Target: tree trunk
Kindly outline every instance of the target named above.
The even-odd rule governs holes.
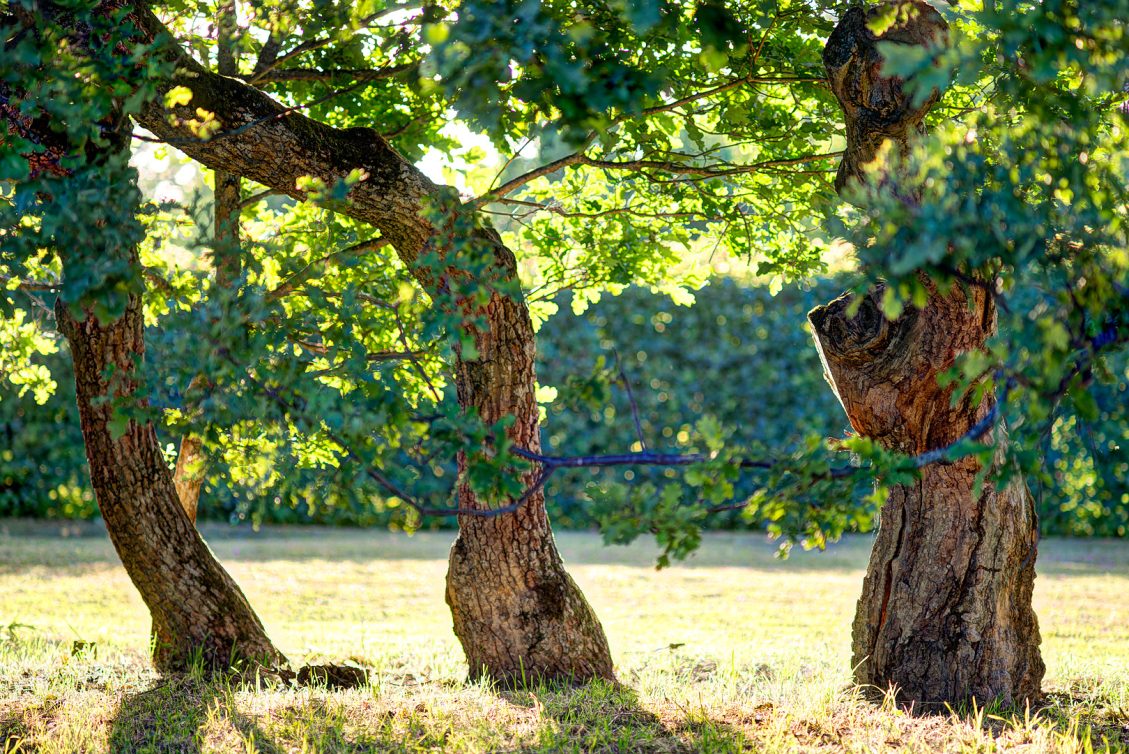
[[[190,522],[195,526],[199,500],[203,479],[203,466],[205,459],[202,439],[197,435],[188,432],[182,437],[173,474],[173,481],[177,497]],[[200,381],[194,378],[189,388],[197,386]]]
[[[136,372],[144,357],[142,297],[129,292],[123,314],[111,321],[102,321],[94,314],[92,305],[69,305],[60,297],[55,306],[56,325],[69,344],[73,362],[78,408],[94,493],[111,539],[130,577],[152,614],[154,639],[153,660],[159,670],[176,672],[198,665],[223,670],[243,660],[275,668],[287,661],[272,644],[242,592],[214,557],[183,510],[152,423],[129,420],[118,430],[113,422],[115,401],[143,409],[147,403],[135,394],[141,386]],[[85,146],[86,163],[108,184],[135,180],[136,174],[127,167],[132,123],[115,113],[101,125],[108,147]],[[125,231],[95,227],[91,234],[93,249],[58,248],[65,278],[71,270],[88,271],[91,256],[111,265],[116,261],[125,262],[140,278],[140,260]]]
[[[182,509],[152,423],[128,422],[123,436],[115,438],[110,430],[113,408],[102,397],[127,398],[136,387],[135,364],[144,354],[141,298],[132,295],[122,318],[104,325],[90,312],[76,320],[61,301],[56,307],[57,321],[70,346],[73,360],[78,404],[93,488],[110,537],[129,575],[151,612],[157,641],[153,649],[154,664],[162,671],[180,671],[200,661],[207,667],[226,668],[239,659],[261,662],[273,667],[286,660],[267,638],[263,627],[241,591],[211,553]]]
[[[216,287],[225,290],[237,285],[242,273],[241,244],[239,224],[241,209],[241,179],[239,175],[215,170],[214,181],[214,245],[212,255]],[[204,474],[205,455],[202,438],[189,432],[181,440],[173,477],[179,499],[190,520],[195,523]],[[189,390],[207,389],[207,379],[202,375],[197,375],[190,383]]]
[[[1014,479],[999,491],[992,482],[977,484],[979,462],[969,457],[958,462],[925,466],[917,484],[894,487],[884,505],[853,628],[853,663],[857,682],[883,690],[897,686],[899,700],[925,706],[997,699],[1009,704],[1039,697],[1043,671],[1038,624],[1031,603],[1038,531],[1033,504],[1023,479]],[[922,310],[911,308],[891,322],[882,314],[882,284],[869,292],[851,317],[849,295],[813,310],[809,317],[828,378],[856,432],[910,455],[944,447],[967,433],[994,405],[991,395],[976,405],[967,397],[951,407],[951,391],[940,388],[937,375],[951,367],[959,354],[981,349],[996,330],[994,300],[982,284],[942,291],[923,279],[930,293]],[[835,183],[840,190],[859,179],[887,140],[902,151],[938,93],[915,108],[899,79],[882,76],[877,40],[926,45],[946,37],[945,21],[928,5],[917,0],[896,0],[900,20],[878,38],[866,27],[878,8],[848,10],[830,38],[823,57],[832,87],[847,117],[847,149]]]
[[[214,174],[214,235],[213,262],[216,283],[219,288],[228,288],[238,281],[242,269],[240,228],[239,223],[241,211],[241,179],[239,175],[217,170]],[[179,500],[190,520],[195,525],[203,478],[205,458],[202,438],[189,433],[182,438],[173,477]],[[238,58],[234,39],[238,31],[234,0],[227,0],[219,5],[216,16],[217,42],[217,71],[225,76],[238,76]],[[202,388],[207,384],[203,376],[197,376],[189,386],[189,390]]]
[[[926,465],[917,484],[893,487],[884,506],[853,627],[853,663],[857,682],[884,690],[896,685],[901,700],[924,705],[998,699],[1010,704],[1037,698],[1044,669],[1039,650],[1040,634],[1031,602],[1038,532],[1033,503],[1021,478],[1014,479],[999,491],[991,480],[977,484],[978,462],[968,457],[955,463]],[[814,310],[810,317],[827,375],[856,432],[906,454],[917,454],[947,445],[961,437],[993,408],[991,396],[975,405],[967,399],[950,408],[950,391],[939,388],[937,378],[961,353],[980,348],[995,330],[995,313],[990,297],[981,287],[941,294],[934,289],[924,310],[911,309],[893,322],[886,321],[880,306],[881,286],[867,295],[854,318],[849,316],[849,295]]]
[[[458,203],[449,188],[437,186],[394,150],[377,131],[367,128],[336,129],[285,109],[266,94],[235,79],[213,74],[173,45],[165,45],[162,53],[178,70],[162,87],[186,86],[194,92],[191,107],[213,111],[224,127],[226,138],[201,141],[170,117],[158,98],[141,112],[138,121],[159,137],[176,143],[185,153],[209,167],[238,174],[296,198],[305,199],[298,179],[311,174],[331,184],[360,167],[366,176],[335,209],[379,229],[430,296],[437,296],[442,284],[416,263],[435,241],[435,230],[426,217],[423,207]],[[612,664],[601,626],[576,585],[566,573],[549,528],[542,495],[537,494],[518,512],[494,518],[462,516],[459,536],[451,552],[447,599],[452,608],[455,630],[467,654],[472,678],[486,674],[506,681],[526,677],[587,679],[612,676]],[[539,448],[538,414],[534,396],[534,335],[526,304],[495,293],[488,308],[489,332],[475,334],[478,359],[456,363],[458,395],[463,409],[476,411],[489,422],[510,414],[516,419],[510,436],[525,448]],[[492,230],[482,229],[475,235],[494,255],[497,271],[505,284],[518,280],[514,256]],[[159,20],[145,9],[135,9],[129,19],[152,40],[166,33]],[[464,489],[459,504],[482,509],[505,501],[481,501]]]
[[[602,626],[578,587],[566,571],[554,542],[542,496],[540,491],[514,513],[492,517],[460,516],[460,532],[450,552],[446,597],[452,612],[455,632],[466,653],[472,680],[486,675],[508,686],[533,680],[584,681],[595,677],[613,679],[612,661]],[[495,294],[486,313],[490,329],[475,340],[481,358],[458,363],[457,386],[461,406],[474,406],[488,424],[506,416],[516,417],[509,433],[515,444],[539,452],[540,446],[539,416],[534,394],[534,343],[532,326],[525,303]],[[490,507],[489,501],[478,500],[465,485],[459,490],[460,505],[482,509]],[[525,478],[525,485],[533,484],[533,470]]]

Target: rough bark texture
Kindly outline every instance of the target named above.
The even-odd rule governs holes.
[[[207,142],[198,140],[162,107],[160,95],[139,115],[140,124],[208,167],[241,175],[293,197],[304,198],[296,183],[301,176],[315,176],[331,184],[360,167],[365,175],[336,210],[377,227],[430,295],[438,294],[443,283],[415,263],[431,244],[436,231],[422,214],[425,201],[455,207],[453,193],[434,184],[390,146],[378,132],[368,128],[336,129],[285,109],[267,95],[239,81],[211,73],[170,44],[164,53],[177,64],[177,74],[164,83],[162,91],[181,84],[194,91],[191,103],[177,112],[190,119],[198,107],[216,113],[225,133]],[[612,664],[601,625],[563,565],[551,534],[541,494],[533,496],[518,513],[490,519],[462,517],[460,535],[451,551],[447,598],[452,608],[455,631],[466,652],[473,677],[486,673],[501,680],[525,677],[573,678],[612,677]],[[505,415],[514,415],[513,440],[526,447],[539,448],[538,412],[534,398],[534,335],[526,303],[495,293],[485,313],[490,329],[476,334],[477,360],[459,360],[456,370],[460,403],[490,421]],[[492,230],[483,228],[472,239],[493,256],[497,273],[506,282],[517,280],[514,256]],[[150,39],[167,32],[153,14],[140,7],[131,14],[131,20]],[[459,503],[467,507],[490,508],[506,501],[482,501],[463,489]]]
[[[110,321],[99,320],[88,306],[70,307],[60,298],[55,307],[56,325],[69,344],[73,362],[78,407],[93,488],[107,531],[130,577],[151,612],[154,626],[154,663],[162,671],[183,671],[197,665],[223,670],[241,659],[275,668],[287,662],[266,636],[262,625],[233,580],[217,562],[182,509],[152,423],[129,421],[117,438],[111,430],[115,400],[138,406],[136,369],[144,356],[142,301],[138,295],[130,293],[122,316]],[[90,256],[109,263],[124,262],[140,278],[140,260],[126,233],[102,232],[99,224],[89,232],[89,247],[58,246],[64,279],[75,268],[88,275]],[[133,181],[136,177],[121,170],[128,160],[132,126],[120,111],[111,111],[99,125],[105,143],[86,142],[82,157],[95,170],[115,171],[108,181]],[[62,178],[71,174],[76,148],[51,126],[50,115],[20,120],[19,113],[3,112],[8,124],[22,124],[54,147],[42,155],[53,162],[46,169]],[[73,18],[57,6],[45,5],[16,12],[28,30],[33,30],[41,13],[63,21]],[[87,43],[92,35],[76,28],[75,41]]]
[[[130,577],[152,614],[156,643],[153,656],[157,669],[171,671],[185,670],[198,660],[208,667],[225,668],[239,658],[276,666],[286,660],[273,646],[238,586],[220,565],[183,512],[153,426],[131,421],[122,437],[114,438],[110,432],[111,407],[102,396],[127,397],[135,387],[134,363],[144,355],[141,301],[134,295],[122,317],[106,325],[89,313],[77,320],[61,302],[56,308],[57,323],[69,343],[73,360],[79,411],[94,492],[112,541]],[[109,368],[116,376],[112,382],[105,377]]]
[[[1039,697],[1043,671],[1038,624],[1031,603],[1037,545],[1037,519],[1023,479],[1014,480],[1002,490],[975,481],[980,468],[974,458],[953,463],[926,465],[917,484],[894,487],[884,506],[853,628],[853,662],[857,682],[883,690],[896,685],[900,700],[923,707],[997,698],[1009,704]],[[944,447],[964,435],[993,408],[991,396],[975,405],[967,398],[951,406],[951,391],[940,388],[937,377],[962,353],[980,349],[997,328],[993,300],[983,285],[941,292],[924,279],[930,295],[923,310],[910,307],[897,320],[887,321],[881,306],[883,285],[866,294],[852,317],[848,295],[812,311],[809,316],[828,378],[856,431],[908,455]],[[899,79],[880,76],[882,60],[874,43],[879,39],[924,45],[945,35],[945,23],[931,7],[916,0],[897,0],[899,22],[878,39],[866,26],[878,9],[848,11],[829,40],[824,57],[832,87],[846,114],[848,144],[835,184],[840,190],[850,181],[863,178],[863,168],[889,138],[902,150],[937,94],[919,108],[912,107]]]
[[[823,60],[831,86],[844,110],[847,144],[835,181],[836,190],[842,191],[850,179],[862,176],[864,166],[875,159],[884,143],[889,142],[895,147],[904,150],[911,136],[920,130],[923,118],[941,94],[935,89],[922,102],[915,102],[911,94],[903,90],[901,78],[880,75],[884,60],[879,52],[878,42],[924,46],[942,44],[947,38],[947,24],[933,7],[919,0],[894,0],[865,10],[857,6],[847,10],[831,34],[823,52]],[[892,7],[896,22],[880,36],[874,34],[867,25]]]
[[[881,520],[853,626],[853,664],[858,682],[883,689],[896,684],[900,699],[924,705],[999,698],[1008,703],[1037,698],[1044,669],[1039,650],[1040,634],[1031,602],[1038,534],[1033,504],[1022,478],[997,491],[993,482],[975,484],[979,465],[973,458],[954,463],[926,465],[916,485],[894,487],[881,512]],[[973,407],[967,400],[950,407],[950,391],[939,388],[936,376],[952,365],[957,354],[980,348],[996,327],[991,299],[981,288],[931,295],[924,310],[912,309],[891,323],[880,310],[881,286],[866,297],[854,318],[849,316],[849,296],[812,311],[810,317],[828,377],[855,430],[905,454],[917,454],[955,442],[992,409],[990,398]]]
[[[544,495],[539,492],[514,514],[490,518],[461,516],[460,531],[450,555],[446,597],[454,619],[454,629],[466,653],[472,679],[486,674],[504,683],[514,684],[533,679],[578,680],[613,677],[610,654],[601,625],[578,587],[566,571],[554,543],[544,505]],[[484,358],[460,363],[457,384],[461,405],[477,406],[487,423],[509,415],[517,418],[509,434],[518,445],[540,451],[538,415],[534,394],[534,339],[530,320],[524,303],[496,295],[488,309],[489,331],[478,338],[477,344]],[[460,502],[478,507],[486,506],[465,487],[460,490]],[[532,484],[532,472],[524,482]]]

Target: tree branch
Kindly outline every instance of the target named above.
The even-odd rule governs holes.
[[[354,256],[376,250],[388,245],[387,239],[377,238],[364,241],[331,253],[311,262],[301,269],[290,276],[276,287],[266,294],[267,300],[273,301],[291,294],[303,283],[332,264],[336,264],[338,259],[349,256]]]
[[[593,159],[580,152],[573,153],[516,177],[498,187],[467,203],[472,206],[477,207],[497,200],[537,178],[548,175],[570,166],[581,165],[610,170],[653,170],[678,175],[687,175],[710,178],[752,173],[774,168],[832,159],[842,156],[842,151],[765,161],[743,165],[728,165],[724,167],[699,166],[669,161],[651,160],[610,161]]]
[[[280,42],[275,43],[268,60],[261,54],[254,74],[246,83],[253,85],[263,82],[267,76],[278,66],[303,54],[323,47],[335,41],[337,37],[331,35],[324,37],[302,42],[289,51],[283,54],[278,54]],[[419,7],[419,3],[406,3],[401,5],[387,7],[363,17],[359,23],[359,28],[363,28],[378,19],[397,11],[413,9]]]
[[[160,94],[176,86],[185,86],[194,93],[189,104],[170,113],[159,96],[145,106],[136,120],[163,142],[175,145],[193,159],[209,167],[241,175],[279,193],[304,201],[306,193],[297,187],[301,178],[314,177],[331,186],[358,169],[365,177],[351,188],[346,202],[333,203],[330,208],[378,228],[410,268],[432,235],[431,225],[420,215],[425,198],[434,197],[442,202],[441,189],[388,145],[376,130],[365,128],[337,129],[304,116],[294,108],[286,108],[265,93],[243,82],[208,72],[172,42],[171,36],[153,13],[136,5],[129,18],[149,41],[164,40],[159,53],[176,67],[176,73],[158,84]],[[194,116],[197,107],[217,114],[225,133],[210,140],[199,140],[183,122]]]
[[[338,69],[290,68],[267,71],[244,78],[248,83],[260,84],[299,81],[329,81],[337,79],[350,78],[359,82],[367,82],[391,78],[417,68],[419,62],[412,62],[403,64],[373,69]]]

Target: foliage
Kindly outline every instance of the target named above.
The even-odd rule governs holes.
[[[836,295],[839,283],[831,279],[806,292],[789,286],[774,297],[764,287],[720,279],[696,292],[693,306],[676,306],[664,295],[633,287],[591,305],[582,315],[574,315],[563,296],[560,309],[541,329],[538,369],[546,414],[542,440],[550,453],[584,455],[638,448],[630,402],[621,380],[629,380],[648,446],[687,452],[700,450],[695,426],[703,416],[714,417],[720,426],[735,428],[734,443],[774,450],[800,446],[805,436],[834,437],[844,432],[845,416],[822,377],[822,366],[805,330],[794,326],[810,308]],[[28,395],[0,401],[0,515],[82,519],[95,515],[66,359],[56,356],[51,369],[61,388],[41,407]],[[1124,389],[1096,392],[1102,416],[1091,422],[1068,411],[1051,434],[1050,479],[1030,478],[1044,534],[1126,536],[1127,448]],[[244,458],[241,465],[209,474],[200,503],[201,517],[214,520],[376,526],[394,524],[398,518],[377,493],[365,498],[342,495],[342,469],[298,464],[279,469],[273,456],[264,454],[256,477],[247,458],[256,444],[232,445]],[[592,501],[615,486],[670,482],[676,471],[630,468],[570,471],[554,477],[547,487],[550,517],[559,528],[596,527],[601,511]],[[764,527],[766,519],[728,510],[701,517],[705,528]],[[861,507],[851,528],[867,529],[872,509]],[[154,361],[163,363],[161,331],[152,329]],[[426,528],[452,525],[450,518],[428,518],[419,523]],[[177,434],[164,432],[171,460]],[[862,479],[854,494],[861,501],[870,482]],[[737,488],[751,494],[748,479]]]
[[[343,129],[374,125],[409,159],[438,158],[452,185],[436,189],[423,214],[438,234],[411,270],[372,228],[338,214],[364,174],[301,180],[310,202],[263,198],[249,185],[238,280],[221,281],[214,268],[224,249],[199,225],[202,207],[138,194],[134,168],[89,157],[155,94],[168,71],[158,43],[140,44],[124,17],[75,10],[84,38],[27,3],[12,1],[2,13],[12,42],[2,51],[5,104],[21,128],[45,119],[58,144],[14,136],[0,145],[3,341],[12,357],[0,360],[0,378],[43,399],[53,378],[38,366],[50,353],[50,298],[113,317],[129,294],[144,292],[151,350],[142,391],[117,405],[117,427],[132,419],[155,419],[176,439],[190,432],[204,437],[213,489],[229,489],[236,515],[263,515],[278,501],[310,500],[309,513],[413,529],[458,506],[454,457],[469,453],[464,482],[499,506],[524,494],[518,473],[531,463],[507,444],[505,420],[489,426],[458,406],[452,369],[458,355],[472,359],[482,306],[493,294],[525,295],[539,321],[556,311],[567,288],[573,312],[637,282],[685,301],[703,279],[686,257],[724,255],[751,260],[774,287],[820,274],[835,236],[852,241],[858,265],[853,288],[888,280],[887,314],[922,303],[927,285],[988,285],[1000,304],[1000,333],[986,353],[968,354],[947,378],[957,391],[999,392],[1012,436],[1006,469],[1078,499],[1088,478],[1109,478],[1101,496],[1050,520],[1065,530],[1124,533],[1124,344],[1129,338],[1129,261],[1125,236],[1124,3],[998,1],[985,9],[949,8],[954,42],[944,54],[891,49],[889,67],[923,89],[951,84],[920,148],[898,171],[911,190],[866,187],[864,212],[839,203],[828,185],[842,142],[840,113],[823,80],[819,52],[836,14],[827,2],[642,3],[469,0],[458,5],[241,0],[223,35],[196,20],[216,16],[213,5],[181,0],[158,7],[171,32],[208,66],[234,56],[236,78],[317,119]],[[607,389],[620,371],[669,396],[658,408],[638,390],[653,447],[687,452],[664,470],[599,475],[584,487],[596,520],[613,542],[653,531],[667,555],[684,556],[700,543],[700,529],[741,519],[815,547],[868,520],[882,487],[861,508],[855,490],[877,474],[884,486],[913,480],[915,465],[861,437],[825,443],[834,419],[759,427],[735,384],[706,388],[703,330],[652,349],[654,322],[630,307],[595,334],[578,330],[562,341],[614,342],[627,357],[544,379],[577,414],[552,409],[549,440],[567,451],[629,452],[637,438],[581,421],[626,416],[623,397]],[[748,342],[751,385],[796,380],[795,391],[815,395],[818,373],[789,368],[803,346],[802,313],[784,298],[763,307],[792,356],[764,361],[760,341]],[[223,114],[194,109],[190,86],[163,94],[171,118],[188,112],[194,140],[223,140]],[[524,292],[502,286],[484,248],[489,218],[517,254]],[[686,359],[678,378],[650,374],[639,354],[655,351]],[[90,226],[108,243],[140,247],[140,260],[102,254],[88,240]],[[576,472],[553,469],[552,490],[570,495]],[[548,344],[546,375],[574,358]],[[947,454],[994,451],[969,439]],[[446,280],[427,301],[416,280]],[[485,135],[495,154],[461,143]],[[796,405],[830,406],[825,391]],[[60,153],[54,172],[30,168]],[[585,524],[570,506],[563,517]]]
[[[863,187],[865,212],[843,208],[833,226],[855,243],[864,281],[881,275],[889,282],[886,310],[893,316],[925,295],[927,286],[988,285],[999,309],[999,333],[983,352],[967,353],[948,377],[958,396],[971,389],[978,396],[994,389],[1002,394],[1011,438],[1007,473],[1034,473],[1045,485],[1065,464],[1044,465],[1045,458],[1088,443],[1115,479],[1124,467],[1125,418],[1117,405],[1127,386],[1123,355],[1113,356],[1129,342],[1129,271],[1126,179],[1129,162],[1124,70],[1116,62],[1129,47],[1124,3],[1029,3],[1006,0],[978,12],[952,14],[955,40],[934,65],[928,54],[891,50],[887,68],[925,88],[952,82],[957,97],[968,98],[968,108],[938,126],[900,168],[907,182],[920,189],[920,197],[907,201],[902,193]],[[1098,425],[1099,446],[1074,416]],[[1114,510],[1115,527],[1123,527],[1124,510]],[[1065,437],[1053,441],[1055,423]],[[1065,435],[1073,427],[1082,437]],[[1086,464],[1077,458],[1076,473]],[[1114,498],[1112,509],[1125,504]]]

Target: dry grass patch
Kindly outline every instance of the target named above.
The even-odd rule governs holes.
[[[0,534],[0,752],[18,752],[409,752],[584,751],[611,752],[1062,752],[1129,751],[1129,543],[1052,541],[1043,544],[1036,596],[1048,669],[1046,704],[1033,710],[971,709],[917,717],[889,703],[869,703],[848,681],[849,626],[869,540],[854,538],[824,554],[804,554],[781,563],[761,538],[749,535],[712,536],[692,563],[656,573],[648,547],[604,549],[593,535],[564,533],[559,542],[571,569],[605,623],[623,686],[598,683],[576,688],[537,686],[514,692],[464,682],[465,672],[443,600],[444,558],[451,536],[444,533],[399,537],[383,533],[330,530],[269,530],[251,537],[209,527],[205,534],[259,609],[273,636],[295,662],[354,660],[373,669],[367,687],[350,691],[251,685],[199,676],[157,679],[144,659],[148,617],[102,534],[80,527],[63,539],[49,527],[21,523]]]

